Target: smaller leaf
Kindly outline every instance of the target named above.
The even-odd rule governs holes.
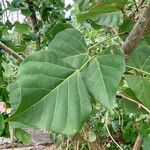
[[[79,0],[77,1],[79,8],[79,10],[84,11],[88,9],[89,4],[90,0]]]
[[[123,8],[126,3],[127,5],[128,0],[101,0],[101,3],[105,4],[103,3],[108,4],[113,4],[121,8]]]
[[[30,28],[28,24],[16,22],[15,27],[16,32],[20,33],[21,34],[28,34],[30,30]]]
[[[126,112],[131,113],[136,113],[145,112],[142,108],[142,111],[140,107],[139,109],[138,106],[134,103],[128,100],[123,98],[124,99],[119,100],[121,101],[121,106]]]
[[[119,36],[124,40],[126,39],[126,38],[129,34],[133,27],[135,23],[134,23],[132,19],[131,21],[131,18],[126,17],[125,19],[124,17],[124,22],[123,23],[119,28],[119,33],[125,32],[127,34],[123,34]]]
[[[91,19],[100,15],[100,14],[114,12],[119,10],[120,9],[116,8],[117,7],[112,5],[104,6],[98,5],[100,6],[94,6],[96,7],[92,8],[89,10],[85,12],[77,14],[77,20],[80,22],[82,22],[86,20]]]
[[[149,91],[150,87],[150,78],[143,77],[133,76],[127,76],[126,79],[127,83],[131,89],[132,89],[136,96],[140,101],[141,102],[149,109],[150,109],[150,99],[149,101],[150,93]]]
[[[143,122],[145,123],[141,123],[143,124],[141,125],[139,131],[140,129],[140,135],[143,137],[147,137],[150,132],[150,127],[148,123],[147,122]]]
[[[0,136],[2,134],[5,128],[4,119],[1,113],[0,116]]]
[[[14,128],[14,136],[15,136],[17,140],[21,141],[24,145],[29,145],[31,141],[32,137],[31,139],[31,135],[24,130],[20,128],[16,128],[15,130]]]
[[[148,136],[143,139],[143,146],[142,144],[143,150],[149,150],[150,146],[150,133]]]
[[[150,46],[148,45],[144,45],[146,46],[141,46],[135,49],[132,55],[131,56],[131,57],[128,62],[128,65],[146,72],[150,73]]]
[[[21,12],[23,15],[28,17],[29,16],[32,14],[30,10],[26,7],[23,7],[21,10]]]
[[[102,14],[98,16],[93,19],[94,20],[96,24],[100,25],[104,25],[109,27],[118,26],[122,24],[123,22],[123,15],[121,11],[116,11],[118,12],[114,12]]]
[[[137,136],[135,132],[135,130],[133,130],[133,125],[132,127],[131,123],[128,123],[123,129],[124,133],[123,131],[123,139],[127,142],[132,142],[130,141],[134,142]]]
[[[9,130],[9,124],[6,122],[5,121],[8,118],[8,114],[1,114],[0,116],[1,116],[0,118],[0,121],[1,123],[0,123],[0,128],[2,128],[0,129],[1,131],[0,131],[1,132],[0,135],[1,137],[5,137],[7,138],[10,137],[10,130]],[[1,130],[1,129],[3,129]],[[1,115],[2,115],[2,116]],[[2,117],[2,118],[1,118]],[[3,131],[2,131],[3,130]]]

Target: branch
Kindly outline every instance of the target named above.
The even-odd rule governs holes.
[[[36,26],[38,22],[38,19],[37,19],[35,11],[33,7],[33,2],[31,1],[30,3],[30,0],[27,0],[25,1],[28,7],[28,8],[31,12],[32,13],[30,17],[31,22],[32,26],[32,29],[35,34],[37,31]],[[36,41],[36,47],[38,50],[38,46],[39,48],[41,41],[40,43],[40,38],[38,37]]]
[[[127,59],[128,59],[133,50],[133,49],[137,44],[139,41],[143,36],[145,31],[148,27],[149,25],[148,23],[150,19],[150,1],[149,1],[147,6],[145,8],[142,14],[139,18],[137,22],[131,31],[129,35],[126,39],[122,47],[123,50],[125,54]]]
[[[123,150],[122,147],[120,147],[118,143],[117,143],[113,137],[110,132],[107,124],[108,124],[108,119],[106,115],[105,122],[105,126],[108,133],[113,142],[115,143],[120,150]]]
[[[132,150],[140,150],[142,143],[142,138],[140,136],[139,134],[135,142]]]
[[[7,53],[15,58],[20,62],[24,61],[23,60],[23,58],[16,53],[11,49],[2,43],[0,41],[0,49],[1,49]]]
[[[122,97],[138,105],[139,108],[142,108],[150,114],[150,110],[140,103],[135,100],[132,99],[126,96],[121,94],[117,94],[117,95]],[[142,143],[142,139],[140,135],[139,134],[135,142],[132,150],[140,150]],[[150,121],[149,120],[149,122],[150,122]]]
[[[123,98],[127,99],[127,100],[132,102],[138,105],[139,108],[143,108],[144,110],[150,114],[150,110],[142,104],[133,99],[122,94],[117,94],[117,95],[122,97]]]

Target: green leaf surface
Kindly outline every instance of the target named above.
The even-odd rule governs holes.
[[[15,31],[21,34],[28,34],[30,30],[30,28],[28,24],[16,22],[15,27]]]
[[[86,20],[91,19],[100,15],[101,14],[113,12],[120,10],[115,6],[111,5],[106,6],[104,5],[97,5],[99,6],[94,6],[96,7],[92,8],[89,10],[85,12],[80,12],[82,13],[77,14],[77,20],[80,22],[82,22]]]
[[[0,114],[0,137],[3,132],[5,128],[4,119],[2,114]]]
[[[26,58],[22,64],[19,69],[19,78],[16,84],[11,85],[14,90],[10,95],[12,100],[15,99],[19,102],[21,98],[20,104],[16,112],[10,116],[8,120],[17,122],[34,127],[48,130],[53,132],[65,134],[73,134],[77,132],[82,126],[88,117],[91,110],[91,106],[89,96],[89,91],[91,90],[88,86],[97,80],[99,84],[98,84],[97,88],[98,96],[96,92],[92,93],[106,108],[111,109],[113,105],[111,105],[114,101],[117,87],[120,81],[124,68],[124,59],[123,55],[121,51],[115,47],[112,47],[105,50],[99,56],[94,58],[89,55],[87,47],[83,37],[77,30],[71,29],[67,29],[57,34],[50,44],[47,50],[40,51],[30,55]],[[87,80],[87,76],[85,76],[84,72],[88,72],[92,77],[90,81]],[[114,80],[112,84],[110,84],[105,80],[111,81]],[[112,72],[111,76],[107,76],[111,70]],[[112,66],[109,65],[113,62]],[[94,85],[94,90],[96,87]]]
[[[23,7],[22,9],[21,7],[21,12],[24,16],[28,16],[27,17],[31,15],[32,13],[27,7]]]
[[[11,108],[13,112],[16,111],[19,106],[19,105],[21,101],[21,92],[19,86],[20,85],[16,82],[17,83],[13,83],[8,86],[8,89],[10,93],[10,98],[8,102],[10,103],[11,107]]]
[[[125,17],[122,25],[120,26],[119,27],[119,33],[125,32],[126,33],[119,36],[124,40],[126,39],[133,27],[135,23],[131,18],[127,17]]]
[[[131,89],[132,89],[136,96],[139,100],[139,101],[145,105],[149,110],[150,108],[150,99],[149,101],[150,95],[150,91],[149,93],[150,85],[150,78],[135,76],[127,76],[126,79],[127,83]]]
[[[110,47],[106,49],[98,57],[93,59],[89,64],[87,68],[84,70],[83,77],[84,80],[91,95],[97,100],[104,106],[109,109],[111,109],[113,108],[115,103],[115,99],[117,88],[121,79],[124,69],[125,63],[123,54],[120,49],[119,50],[117,46],[113,46],[115,47]]]
[[[26,48],[25,42],[24,44],[23,42],[19,44],[14,42],[15,41],[9,40],[11,39],[6,39],[2,38],[1,40],[2,42],[3,43],[14,51],[17,52],[23,52]]]
[[[139,133],[141,136],[142,137],[147,137],[150,132],[150,127],[148,123],[147,122],[143,122],[139,129]]]
[[[73,28],[72,27],[70,24],[66,23],[58,23],[49,27],[47,27],[47,30],[45,34],[49,41],[50,42],[51,42],[53,38],[58,34],[56,33],[60,33],[59,32],[69,28]]]
[[[128,62],[128,65],[135,68],[139,69],[146,72],[150,73],[150,46],[148,45],[144,45],[146,46],[137,47],[139,48],[135,49],[131,57]]]
[[[15,130],[14,128],[14,135],[17,140],[20,141],[25,145],[29,145],[31,141],[32,137],[31,139],[31,135],[24,130],[20,128],[16,128]]]
[[[74,68],[80,68],[84,63],[88,61],[89,57],[86,44],[84,38],[80,33],[75,30],[71,29],[69,29],[62,32],[61,32],[55,36],[54,40],[49,44],[49,49],[60,58],[64,59],[63,60]]]
[[[143,146],[142,144],[143,150],[150,150],[150,133],[148,136],[143,139]]]
[[[126,112],[131,113],[147,113],[143,108],[139,107],[138,106],[138,105],[124,98],[121,98],[120,100],[121,106]],[[126,94],[124,95],[128,95],[129,98],[130,96],[130,98],[135,100],[139,102],[139,101],[135,95],[135,93],[129,88],[127,88],[122,91]]]
[[[109,27],[118,26],[122,24],[123,22],[123,15],[121,11],[116,11],[118,12],[114,12],[102,14],[94,18],[93,21],[95,21],[96,24],[101,25],[108,26]]]
[[[11,117],[15,121],[22,122],[22,123],[49,130],[55,132],[60,132],[66,134],[72,134],[78,131],[81,126],[86,119],[90,112],[91,108],[86,89],[82,80],[79,72],[69,67],[61,62],[59,64],[56,57],[49,51],[42,51],[29,56],[24,62],[19,72],[20,72],[19,84],[21,85],[21,92],[22,100],[20,105],[17,111]],[[40,118],[36,118],[34,114],[35,114]]]
[[[112,4],[117,6],[121,8],[126,4],[127,4],[128,0],[99,0],[102,2],[100,3],[107,4]]]
[[[87,10],[88,6],[89,6],[90,0],[77,0],[76,4],[77,2],[79,9],[79,10],[83,11]]]

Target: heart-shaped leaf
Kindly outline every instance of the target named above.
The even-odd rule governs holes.
[[[72,134],[78,131],[81,126],[89,114],[91,109],[87,91],[85,87],[79,72],[70,67],[57,59],[54,54],[49,51],[42,51],[28,57],[24,62],[20,70],[20,75],[18,83],[21,87],[21,94],[22,100],[20,105],[18,109],[10,118],[14,121],[21,122],[21,123],[41,128],[49,130],[55,132],[60,132],[64,134]],[[37,118],[34,114],[36,114]]]
[[[48,50],[40,51],[28,56],[24,61],[21,66],[19,70],[19,78],[17,82],[18,85],[14,84],[13,86],[15,87],[11,94],[11,98],[15,100],[16,94],[15,90],[19,92],[20,91],[18,98],[18,102],[22,99],[18,108],[15,113],[10,116],[8,120],[19,122],[26,125],[31,125],[29,126],[45,129],[53,132],[67,134],[73,134],[79,130],[88,117],[91,110],[91,106],[88,92],[92,93],[93,97],[99,100],[106,108],[111,109],[114,107],[111,105],[114,101],[116,92],[117,85],[119,84],[121,76],[123,72],[124,68],[124,58],[121,51],[116,48],[108,48],[103,51],[99,56],[91,56],[88,54],[88,50],[83,37],[79,32],[73,29],[68,29],[58,33],[50,44]],[[100,85],[97,84],[97,91],[93,92],[89,86],[91,86],[91,82],[87,78],[91,76],[95,84],[96,79]],[[111,84],[104,80],[113,81],[113,83]],[[110,76],[107,75],[111,72],[112,72]],[[99,66],[103,64],[103,67]],[[84,73],[87,72],[87,75]],[[96,89],[96,86],[93,88]],[[113,64],[112,66],[109,64]]]

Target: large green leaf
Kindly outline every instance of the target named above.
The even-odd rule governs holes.
[[[100,14],[114,12],[119,10],[116,6],[112,5],[97,5],[99,6],[95,6],[95,7],[90,9],[90,10],[83,12],[82,12],[78,14],[77,15],[78,22],[79,21],[81,22],[85,20],[91,19],[100,15]]]
[[[96,24],[100,25],[104,25],[110,27],[114,26],[118,26],[122,24],[123,22],[123,15],[121,11],[116,11],[118,12],[114,12],[102,14],[94,18],[93,21],[95,21]]]
[[[0,112],[0,137],[3,132],[5,128],[4,119],[2,114]]]
[[[31,125],[40,128],[46,129],[55,132],[60,132],[66,134],[72,134],[77,132],[87,118],[90,112],[91,108],[87,92],[79,72],[70,67],[62,62],[58,61],[54,54],[49,51],[41,51],[26,58],[19,71],[20,76],[18,81],[21,87],[21,92],[22,100],[20,105],[18,109],[10,118],[14,121],[20,122],[24,124]]]
[[[91,110],[91,106],[88,91],[91,95],[91,88],[87,87],[91,84],[87,79],[87,75],[84,73],[87,72],[90,78],[91,74],[93,80],[94,76],[93,73],[98,71],[95,78],[92,82],[96,80],[102,85],[97,85],[97,91],[93,92],[93,97],[99,100],[106,108],[111,109],[114,107],[111,105],[114,101],[117,87],[124,69],[124,58],[121,51],[114,47],[109,48],[104,50],[98,57],[89,56],[87,47],[83,37],[79,32],[73,29],[68,29],[58,33],[50,44],[47,50],[40,51],[28,56],[24,61],[21,66],[19,70],[19,78],[16,85],[14,83],[14,91],[10,94],[12,99],[15,99],[18,91],[19,95],[16,101],[21,101],[19,106],[16,112],[10,116],[9,120],[19,122],[23,124],[31,126],[48,130],[59,133],[68,134],[73,134],[78,131],[83,124],[86,120]],[[113,81],[111,84],[104,80]],[[110,71],[112,72],[110,76],[108,76]],[[92,65],[94,61],[94,66]],[[96,86],[93,87],[96,89]],[[98,92],[99,94],[95,93]]]
[[[150,85],[150,78],[143,77],[133,76],[127,76],[126,79],[127,83],[129,86],[134,92],[136,96],[140,101],[141,102],[149,109],[150,109],[150,99],[149,101],[150,95],[150,91],[149,93]]]
[[[128,62],[128,65],[135,68],[139,69],[143,71],[145,71],[149,73],[150,73],[150,46],[148,45],[144,45],[146,46],[139,47],[136,49],[135,50],[132,55]]]
[[[114,107],[115,101],[116,91],[119,83],[121,79],[122,75],[124,71],[125,62],[124,59],[123,54],[120,49],[119,50],[117,46],[113,46],[115,47],[110,47],[106,49],[97,57],[92,60],[89,64],[86,70],[84,70],[83,77],[84,80],[91,95],[96,99],[104,106],[109,109],[111,109]]]

